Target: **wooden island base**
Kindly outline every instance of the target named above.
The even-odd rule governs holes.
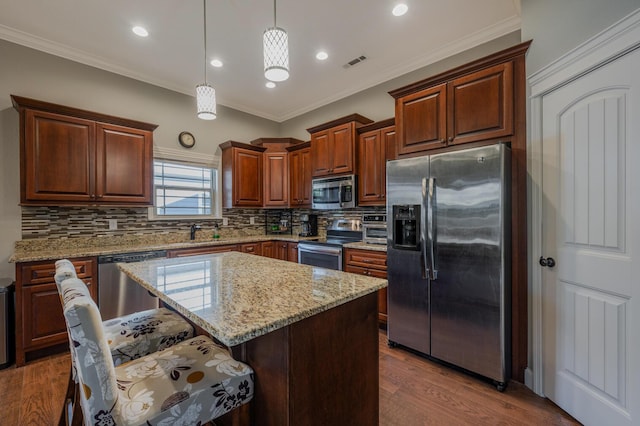
[[[256,392],[251,404],[252,423],[256,425],[335,425],[339,424],[360,425],[377,425],[379,416],[379,360],[377,306],[377,295],[375,292],[349,302],[251,340],[232,348],[234,357],[249,364],[255,371]]]

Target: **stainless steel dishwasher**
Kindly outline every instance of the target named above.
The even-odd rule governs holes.
[[[106,320],[132,313],[159,307],[159,301],[140,285],[121,272],[116,264],[135,262],[166,257],[166,250],[151,251],[99,256],[98,261],[99,266],[98,275],[98,286],[99,294],[98,303],[102,319]]]

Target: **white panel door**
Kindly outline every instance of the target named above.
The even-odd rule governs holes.
[[[544,394],[585,425],[640,425],[640,83],[640,50],[636,50],[563,86],[542,98],[543,166],[542,184],[543,202],[543,255],[556,261],[555,267],[543,267],[543,346]]]

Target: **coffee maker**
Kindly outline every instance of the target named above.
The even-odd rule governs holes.
[[[301,214],[300,217],[301,227],[301,231],[298,236],[304,237],[317,236],[318,234],[318,228],[317,224],[318,216],[314,214]]]

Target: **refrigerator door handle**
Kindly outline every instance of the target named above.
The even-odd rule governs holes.
[[[423,268],[423,279],[428,279],[430,275],[430,272],[428,264],[427,243],[427,227],[426,213],[427,189],[427,178],[422,178],[422,203],[420,217],[420,233],[421,253],[421,257]]]
[[[427,230],[429,245],[429,254],[428,259],[429,261],[427,271],[430,271],[429,276],[429,280],[437,280],[437,272],[435,262],[435,245],[434,241],[435,235],[435,217],[434,213],[435,197],[435,178],[429,178],[428,184],[427,201],[427,214],[428,226]]]

